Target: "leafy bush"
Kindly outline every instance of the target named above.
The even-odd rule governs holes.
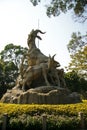
[[[86,88],[87,84],[87,80],[80,76],[80,74],[79,76],[77,72],[73,71],[65,73],[65,78],[64,76],[66,83],[67,87],[72,91],[80,92],[81,93],[87,91],[87,86]],[[86,96],[86,98],[87,98],[87,97]]]
[[[2,129],[2,125],[3,121],[2,115],[0,115],[0,130]]]
[[[61,116],[53,116],[55,115],[51,116],[52,117],[48,118],[47,123],[47,130],[53,130],[55,127],[55,130],[59,130],[57,129],[62,130],[66,129],[66,130],[70,129],[75,130],[73,129],[79,128],[79,122],[80,122],[78,118],[77,117],[73,117]]]
[[[24,115],[23,113],[23,115],[16,117],[10,118],[9,123],[9,129],[14,130],[18,130],[16,129],[21,130],[30,130],[28,129],[33,130],[35,130],[33,129],[38,130],[42,130],[42,126],[41,119],[40,117],[34,116],[33,117],[28,115]]]
[[[24,114],[23,115],[16,117],[11,117],[8,119],[7,128],[7,129],[12,130],[27,130],[31,129],[29,130],[35,130],[33,129],[38,130],[42,130],[42,116],[37,115],[35,116],[31,116]],[[47,115],[46,124],[47,122],[47,130],[54,130],[52,129],[58,130],[62,130],[66,129],[66,130],[70,129],[73,130],[77,128],[79,128],[79,122],[80,122],[78,118],[76,116],[72,117],[65,116],[61,116],[55,115],[57,116],[53,115]],[[1,125],[0,123],[0,127],[1,129]]]

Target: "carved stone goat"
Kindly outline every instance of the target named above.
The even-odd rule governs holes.
[[[38,78],[42,76],[44,77],[44,81],[48,87],[49,86],[51,85],[48,80],[47,76],[50,69],[51,70],[53,68],[57,69],[55,68],[60,66],[59,62],[58,62],[54,60],[54,55],[51,59],[51,57],[48,58],[48,62],[46,63],[40,63],[40,65],[37,65],[29,67],[28,68],[26,71],[25,75],[23,77],[23,90],[27,89],[25,88],[28,87],[28,89],[29,89],[32,82]]]

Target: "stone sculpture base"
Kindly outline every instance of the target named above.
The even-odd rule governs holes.
[[[31,103],[38,104],[64,104],[77,103],[81,102],[80,95],[75,92],[71,93],[70,92],[68,89],[64,88],[60,88],[53,86],[41,86],[43,87],[34,88],[30,89],[25,92],[22,91],[22,90],[15,88],[11,89],[13,90],[8,90],[2,98],[1,101],[7,103],[25,104],[33,104]]]

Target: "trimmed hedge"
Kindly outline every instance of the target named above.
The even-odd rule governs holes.
[[[23,114],[28,114],[32,116],[36,114],[40,115],[44,113],[48,114],[51,115],[49,114],[62,115],[73,116],[77,116],[78,114],[78,112],[83,112],[87,117],[87,100],[83,100],[83,102],[81,103],[74,104],[58,105],[45,105],[31,104],[32,105],[28,104],[25,105],[21,104],[10,104],[0,103],[0,115],[6,113],[10,116],[22,115]]]
[[[7,129],[12,130],[29,130],[27,129],[34,130],[42,130],[42,120],[43,114],[46,114],[47,118],[46,123],[47,121],[47,130],[54,130],[52,129],[59,130],[64,130],[64,129],[68,130],[72,129],[71,130],[79,129],[80,127],[80,120],[78,116],[78,112],[83,112],[84,114],[85,125],[87,128],[87,101],[85,100],[84,99],[83,103],[74,104],[60,105],[41,105],[35,104],[29,105],[10,104],[0,103],[0,129],[2,128],[3,118],[3,114],[6,113],[8,114],[8,118]]]

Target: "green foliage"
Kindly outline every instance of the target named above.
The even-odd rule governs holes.
[[[39,5],[37,4],[42,0],[30,0],[31,3],[32,1],[33,6]]]
[[[0,117],[0,130],[2,130],[3,118],[1,114]]]
[[[66,82],[68,88],[72,91],[80,92],[81,93],[83,91],[87,91],[87,80],[86,80],[78,75],[77,72],[73,71],[72,72],[68,72],[65,74],[65,78]]]
[[[65,130],[64,129],[68,130],[69,129],[73,130],[77,128],[79,128],[79,119],[75,117],[59,116],[50,115],[52,116],[48,116],[47,121],[47,130],[53,130],[55,127],[55,130],[59,130],[57,129],[61,130]]]
[[[20,46],[15,45],[11,43],[11,44],[6,45],[4,49],[4,51],[3,49],[0,53],[0,99],[4,93],[5,93],[7,89],[11,89],[14,85],[15,87],[15,82],[19,73],[19,69],[23,55],[27,53],[28,49],[26,48],[24,48]]]
[[[72,91],[77,91],[77,92],[81,90],[80,86],[79,85],[79,78],[76,72],[74,71],[70,72],[69,72],[65,74],[65,80],[68,88]]]
[[[68,67],[69,70],[73,70],[77,72],[78,74],[83,76],[85,79],[87,76],[87,45],[81,52],[81,50],[76,53],[73,55],[71,55],[71,59],[72,58],[70,63]]]
[[[10,61],[5,61],[5,62],[2,60],[0,60],[0,99],[4,93],[5,93],[8,88],[10,89],[11,88],[14,86],[15,80],[17,77],[18,73],[18,69],[16,65],[12,62],[11,61],[9,62]]]
[[[87,34],[86,34],[82,36],[81,33],[78,32],[78,34],[74,33],[73,33],[70,41],[68,45],[67,46],[69,51],[71,55],[70,54],[71,60],[70,64],[69,62],[68,70],[72,70],[71,71],[73,70],[76,71],[79,75],[85,78],[87,77],[87,41],[86,43],[87,39]]]
[[[71,54],[74,54],[80,50],[83,49],[83,48],[87,43],[86,44],[87,38],[87,34],[83,35],[79,32],[77,33],[73,32],[71,36],[71,40],[70,40],[68,45],[67,46],[68,49]]]
[[[1,58],[1,60],[5,61],[3,62],[7,61],[12,62],[19,68],[21,61],[21,60],[23,56],[28,50],[27,48],[24,48],[18,45],[15,45],[11,43],[12,44],[7,44],[4,49],[5,50],[2,50],[0,54]]]
[[[36,129],[34,130],[42,130],[42,120],[43,116],[41,115],[42,116],[37,115],[35,116],[31,116],[23,114],[23,115],[17,117],[13,117],[9,118],[8,119],[7,129],[14,130],[18,130],[16,129],[21,130],[28,130],[28,129],[32,130]],[[78,118],[76,116],[72,117],[64,116],[47,115],[46,118],[47,116],[46,121],[46,123],[47,127],[46,125],[47,130],[54,130],[52,129],[58,130],[62,130],[66,129],[66,130],[70,129],[73,130],[77,128],[81,128],[79,126],[80,122]],[[0,124],[1,126],[2,124],[2,123]]]
[[[13,62],[7,61],[5,63],[4,61],[4,66],[3,67],[4,71],[2,72],[4,72],[4,76],[5,80],[4,79],[5,84],[6,84],[10,87],[11,84],[14,83],[16,78],[17,78],[18,72],[18,68]]]
[[[2,97],[3,93],[5,93],[7,89],[7,85],[5,83],[5,78],[4,67],[4,63],[1,59],[0,61],[0,99]]]
[[[39,116],[32,116],[34,117],[27,115],[23,114],[23,115],[17,117],[13,117],[9,119],[9,128],[13,130],[13,129],[16,130],[16,129],[21,130],[29,130],[27,129],[33,130],[33,129],[37,130],[41,130],[42,128],[41,117]]]
[[[81,18],[79,20],[83,22],[86,21],[87,17],[87,13],[86,15],[87,11],[86,9],[87,7],[87,1],[85,0],[51,0],[47,5],[45,4],[47,8],[46,11],[47,9],[47,16],[51,17],[49,16],[53,15],[54,16],[59,16],[61,13],[65,13],[69,11],[69,10],[73,10],[74,15],[78,18]],[[30,0],[30,2],[32,2],[34,6],[38,5],[39,2],[41,2],[41,0]],[[47,1],[46,2],[47,4]]]

